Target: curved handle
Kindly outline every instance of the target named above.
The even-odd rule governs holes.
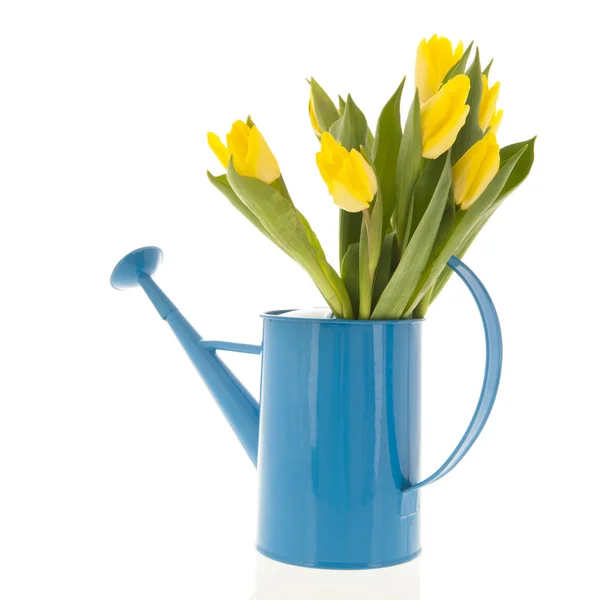
[[[489,417],[495,401],[499,385],[502,363],[502,338],[499,320],[493,303],[486,289],[476,275],[460,260],[453,255],[448,262],[448,266],[460,277],[473,295],[483,321],[486,344],[486,364],[483,384],[478,404],[472,419],[464,435],[459,443],[444,464],[431,476],[404,491],[411,491],[426,486],[438,480],[450,472],[464,457],[470,449],[482,431]]]

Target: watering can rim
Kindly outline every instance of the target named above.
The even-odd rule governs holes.
[[[282,309],[278,310],[265,311],[259,316],[263,319],[276,320],[280,321],[309,323],[328,324],[336,326],[369,326],[378,324],[381,325],[394,325],[394,326],[419,324],[426,321],[426,318],[417,319],[393,320],[355,320],[331,318],[304,317],[300,318],[291,315],[286,317],[286,314],[298,309]]]

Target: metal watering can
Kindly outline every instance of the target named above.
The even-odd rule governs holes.
[[[151,277],[163,257],[158,247],[145,247],[126,255],[114,269],[110,282],[117,289],[141,286],[163,320],[168,323],[218,404],[252,463],[258,467],[259,487],[256,600],[419,600],[420,511],[419,490],[446,475],[463,459],[483,429],[495,401],[502,365],[501,331],[495,308],[482,283],[465,264],[453,256],[447,264],[470,289],[481,315],[485,331],[487,360],[481,394],[473,418],[458,445],[440,468],[427,478],[420,478],[420,385],[422,320],[354,321],[300,316],[296,311],[274,311],[263,314],[263,342],[261,346],[202,339]],[[262,354],[261,400],[260,405],[217,356],[216,350]]]

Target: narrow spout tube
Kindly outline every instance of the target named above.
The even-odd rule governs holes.
[[[144,275],[139,278],[140,284],[163,320],[167,322],[218,404],[221,410],[253,464],[257,466],[259,424],[259,404],[225,364],[217,356],[214,349],[204,345],[201,337],[168,297],[149,276]]]

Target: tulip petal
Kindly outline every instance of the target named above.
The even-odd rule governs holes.
[[[321,175],[328,187],[336,175],[342,167],[345,152],[329,132],[323,132],[321,139],[321,149],[316,156],[317,165]]]
[[[423,146],[423,158],[436,159],[449,149],[455,142],[461,129],[465,125],[467,117],[470,111],[470,107],[466,104],[460,112],[455,113],[449,120],[444,128],[435,134],[426,141]]]
[[[329,188],[329,192],[333,199],[335,204],[346,211],[354,213],[360,212],[369,207],[369,203],[362,201],[355,196],[353,194],[341,181],[334,180]]]
[[[470,81],[468,76],[461,74],[453,78],[446,84],[428,101],[422,104],[421,109],[421,116],[424,132],[435,132],[442,128],[451,116],[465,105],[469,93],[470,85]],[[426,135],[423,140],[426,141]]]
[[[500,108],[494,115],[490,121],[488,127],[492,133],[497,134],[497,133],[502,121],[504,111]]]
[[[250,133],[250,127],[242,121],[238,119],[232,126],[231,130],[227,136],[227,147],[233,158],[235,168],[238,174],[245,176],[252,176],[246,164],[246,159],[248,152],[248,140]]]
[[[250,175],[269,184],[280,177],[280,170],[277,161],[274,156],[259,130],[254,126],[250,131],[248,139],[248,153],[246,159],[246,165]]]
[[[377,182],[373,168],[357,150],[353,149],[349,152],[342,144],[336,141],[330,133],[324,132],[321,138],[321,149],[316,156],[316,161],[321,175],[328,187],[329,192],[337,205],[349,212],[358,212],[367,208],[377,192]]]
[[[470,208],[481,195],[498,172],[500,164],[500,150],[494,134],[490,132],[481,140],[472,146],[455,165],[453,169],[454,189],[454,196],[456,204],[463,210]]]
[[[479,125],[482,131],[486,131],[496,110],[496,106],[500,90],[500,82],[496,82],[490,90],[488,85],[488,80],[486,76],[482,74],[482,81],[483,87],[478,119]]]
[[[223,167],[227,169],[230,158],[230,153],[217,135],[211,132],[210,131],[207,135],[208,144],[210,148],[216,156]]]
[[[360,199],[366,201],[367,203],[371,201],[377,190],[377,183],[374,171],[370,165],[358,151],[353,149],[349,154],[344,165],[344,172],[352,190]]]
[[[423,141],[423,157],[433,159],[438,157],[451,147],[455,142],[459,132],[464,125],[470,108],[466,103],[470,87],[470,80],[468,76],[461,74],[453,78],[446,84],[427,102],[421,106],[421,126]]]
[[[436,87],[437,75],[433,68],[427,41],[424,38],[419,45],[417,50],[417,54],[415,70],[415,75],[416,85],[419,90],[419,94],[422,101],[426,101],[437,92]]]
[[[423,39],[418,46],[415,69],[415,78],[421,101],[425,102],[438,92],[446,75],[464,54],[464,46],[461,41],[453,52],[451,41],[444,37],[433,35],[429,40]]]

